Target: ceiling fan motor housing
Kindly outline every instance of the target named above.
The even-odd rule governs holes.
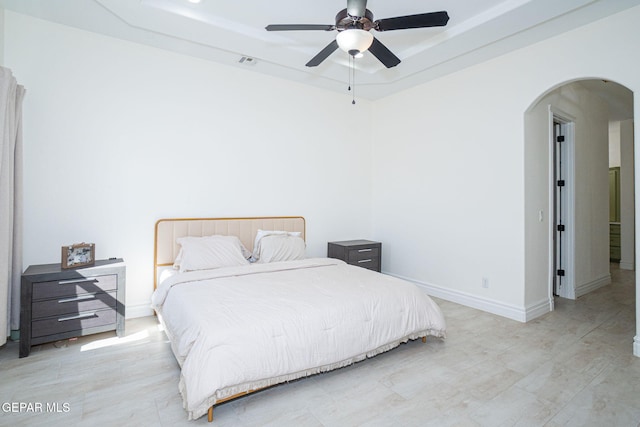
[[[348,29],[360,29],[368,31],[375,27],[373,19],[374,19],[373,14],[370,10],[366,9],[365,16],[361,17],[354,17],[348,14],[347,9],[344,9],[337,13],[335,20],[336,22],[336,30],[341,31]]]

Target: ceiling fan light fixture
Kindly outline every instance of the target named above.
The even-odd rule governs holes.
[[[345,29],[347,30],[340,31],[336,37],[336,40],[340,49],[348,53],[353,56],[355,56],[364,52],[372,45],[374,37],[369,31],[358,29]]]

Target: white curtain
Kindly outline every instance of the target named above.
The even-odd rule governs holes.
[[[19,328],[20,302],[20,283],[22,267],[22,102],[25,92],[24,86],[19,85],[9,69],[0,66],[0,346],[5,344],[8,336],[15,330],[16,335]]]

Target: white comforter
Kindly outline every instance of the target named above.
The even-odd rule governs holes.
[[[445,337],[445,322],[439,307],[423,292],[413,284],[396,278],[349,265],[339,260],[320,258],[184,273],[171,277],[163,282],[152,296],[152,306],[162,318],[174,352],[182,368],[180,385],[185,407],[191,419],[200,417],[219,399],[249,390],[270,385],[343,366],[390,349],[408,340],[428,335]]]

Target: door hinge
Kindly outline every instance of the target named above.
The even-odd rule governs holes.
[[[557,227],[557,231],[561,231],[559,232],[565,231],[565,225],[561,224],[558,224]]]
[[[564,269],[560,269],[558,270],[557,271],[557,275],[560,276],[565,276],[565,271]]]
[[[557,186],[562,187],[566,186],[565,185],[565,180],[558,180],[557,182]]]
[[[557,142],[563,142],[565,141],[565,137],[563,136],[557,136]]]

